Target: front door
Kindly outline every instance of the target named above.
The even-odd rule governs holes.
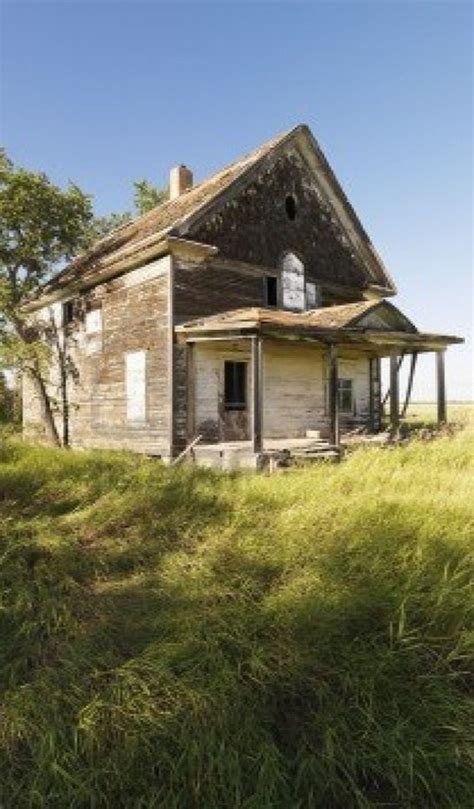
[[[221,433],[223,441],[229,441],[248,440],[250,436],[249,425],[248,390],[248,362],[242,361],[224,361],[223,390],[221,410]]]

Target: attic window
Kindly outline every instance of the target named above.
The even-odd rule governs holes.
[[[294,196],[290,194],[286,196],[285,203],[285,208],[287,216],[289,220],[294,221],[296,217],[296,201]]]

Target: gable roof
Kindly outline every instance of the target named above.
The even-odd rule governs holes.
[[[267,158],[271,158],[292,140],[297,141],[313,170],[318,172],[318,178],[326,193],[330,193],[332,208],[367,270],[368,285],[379,286],[387,294],[392,294],[397,290],[394,283],[376,252],[320,148],[306,125],[300,125],[291,130],[271,139],[255,150],[229,165],[206,180],[182,193],[179,197],[165,202],[129,223],[123,225],[99,240],[87,251],[73,260],[46,284],[43,291],[47,293],[79,283],[93,280],[95,273],[100,271],[105,261],[108,266],[121,259],[123,254],[133,253],[135,260],[143,251],[144,261],[149,259],[151,245],[156,246],[168,236],[177,236],[186,239],[190,227],[209,213],[221,200],[226,199],[252,175]]]

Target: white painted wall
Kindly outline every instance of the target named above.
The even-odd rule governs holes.
[[[304,436],[307,429],[324,429],[327,425],[327,414],[326,401],[327,393],[325,357],[323,351],[316,346],[280,341],[264,341],[263,389],[264,396],[263,435],[268,438]],[[196,431],[203,422],[219,422],[219,397],[223,390],[223,368],[225,360],[249,361],[248,390],[250,394],[250,349],[246,339],[232,343],[196,343],[195,393]],[[339,364],[339,377],[352,379],[357,418],[367,416],[369,403],[369,375],[368,360],[364,357],[354,359],[340,359]]]

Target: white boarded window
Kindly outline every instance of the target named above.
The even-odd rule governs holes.
[[[292,253],[287,253],[281,262],[282,272],[281,276],[282,280],[283,304],[284,308],[303,311],[305,308],[305,290],[304,265],[297,256]]]
[[[85,321],[85,330],[87,334],[94,334],[102,331],[102,311],[99,307],[86,312]]]
[[[131,422],[144,422],[146,418],[146,351],[136,351],[125,354],[126,362],[126,391],[127,413],[127,420]]]
[[[321,307],[321,291],[319,286],[309,281],[306,285],[306,309],[315,309]]]

